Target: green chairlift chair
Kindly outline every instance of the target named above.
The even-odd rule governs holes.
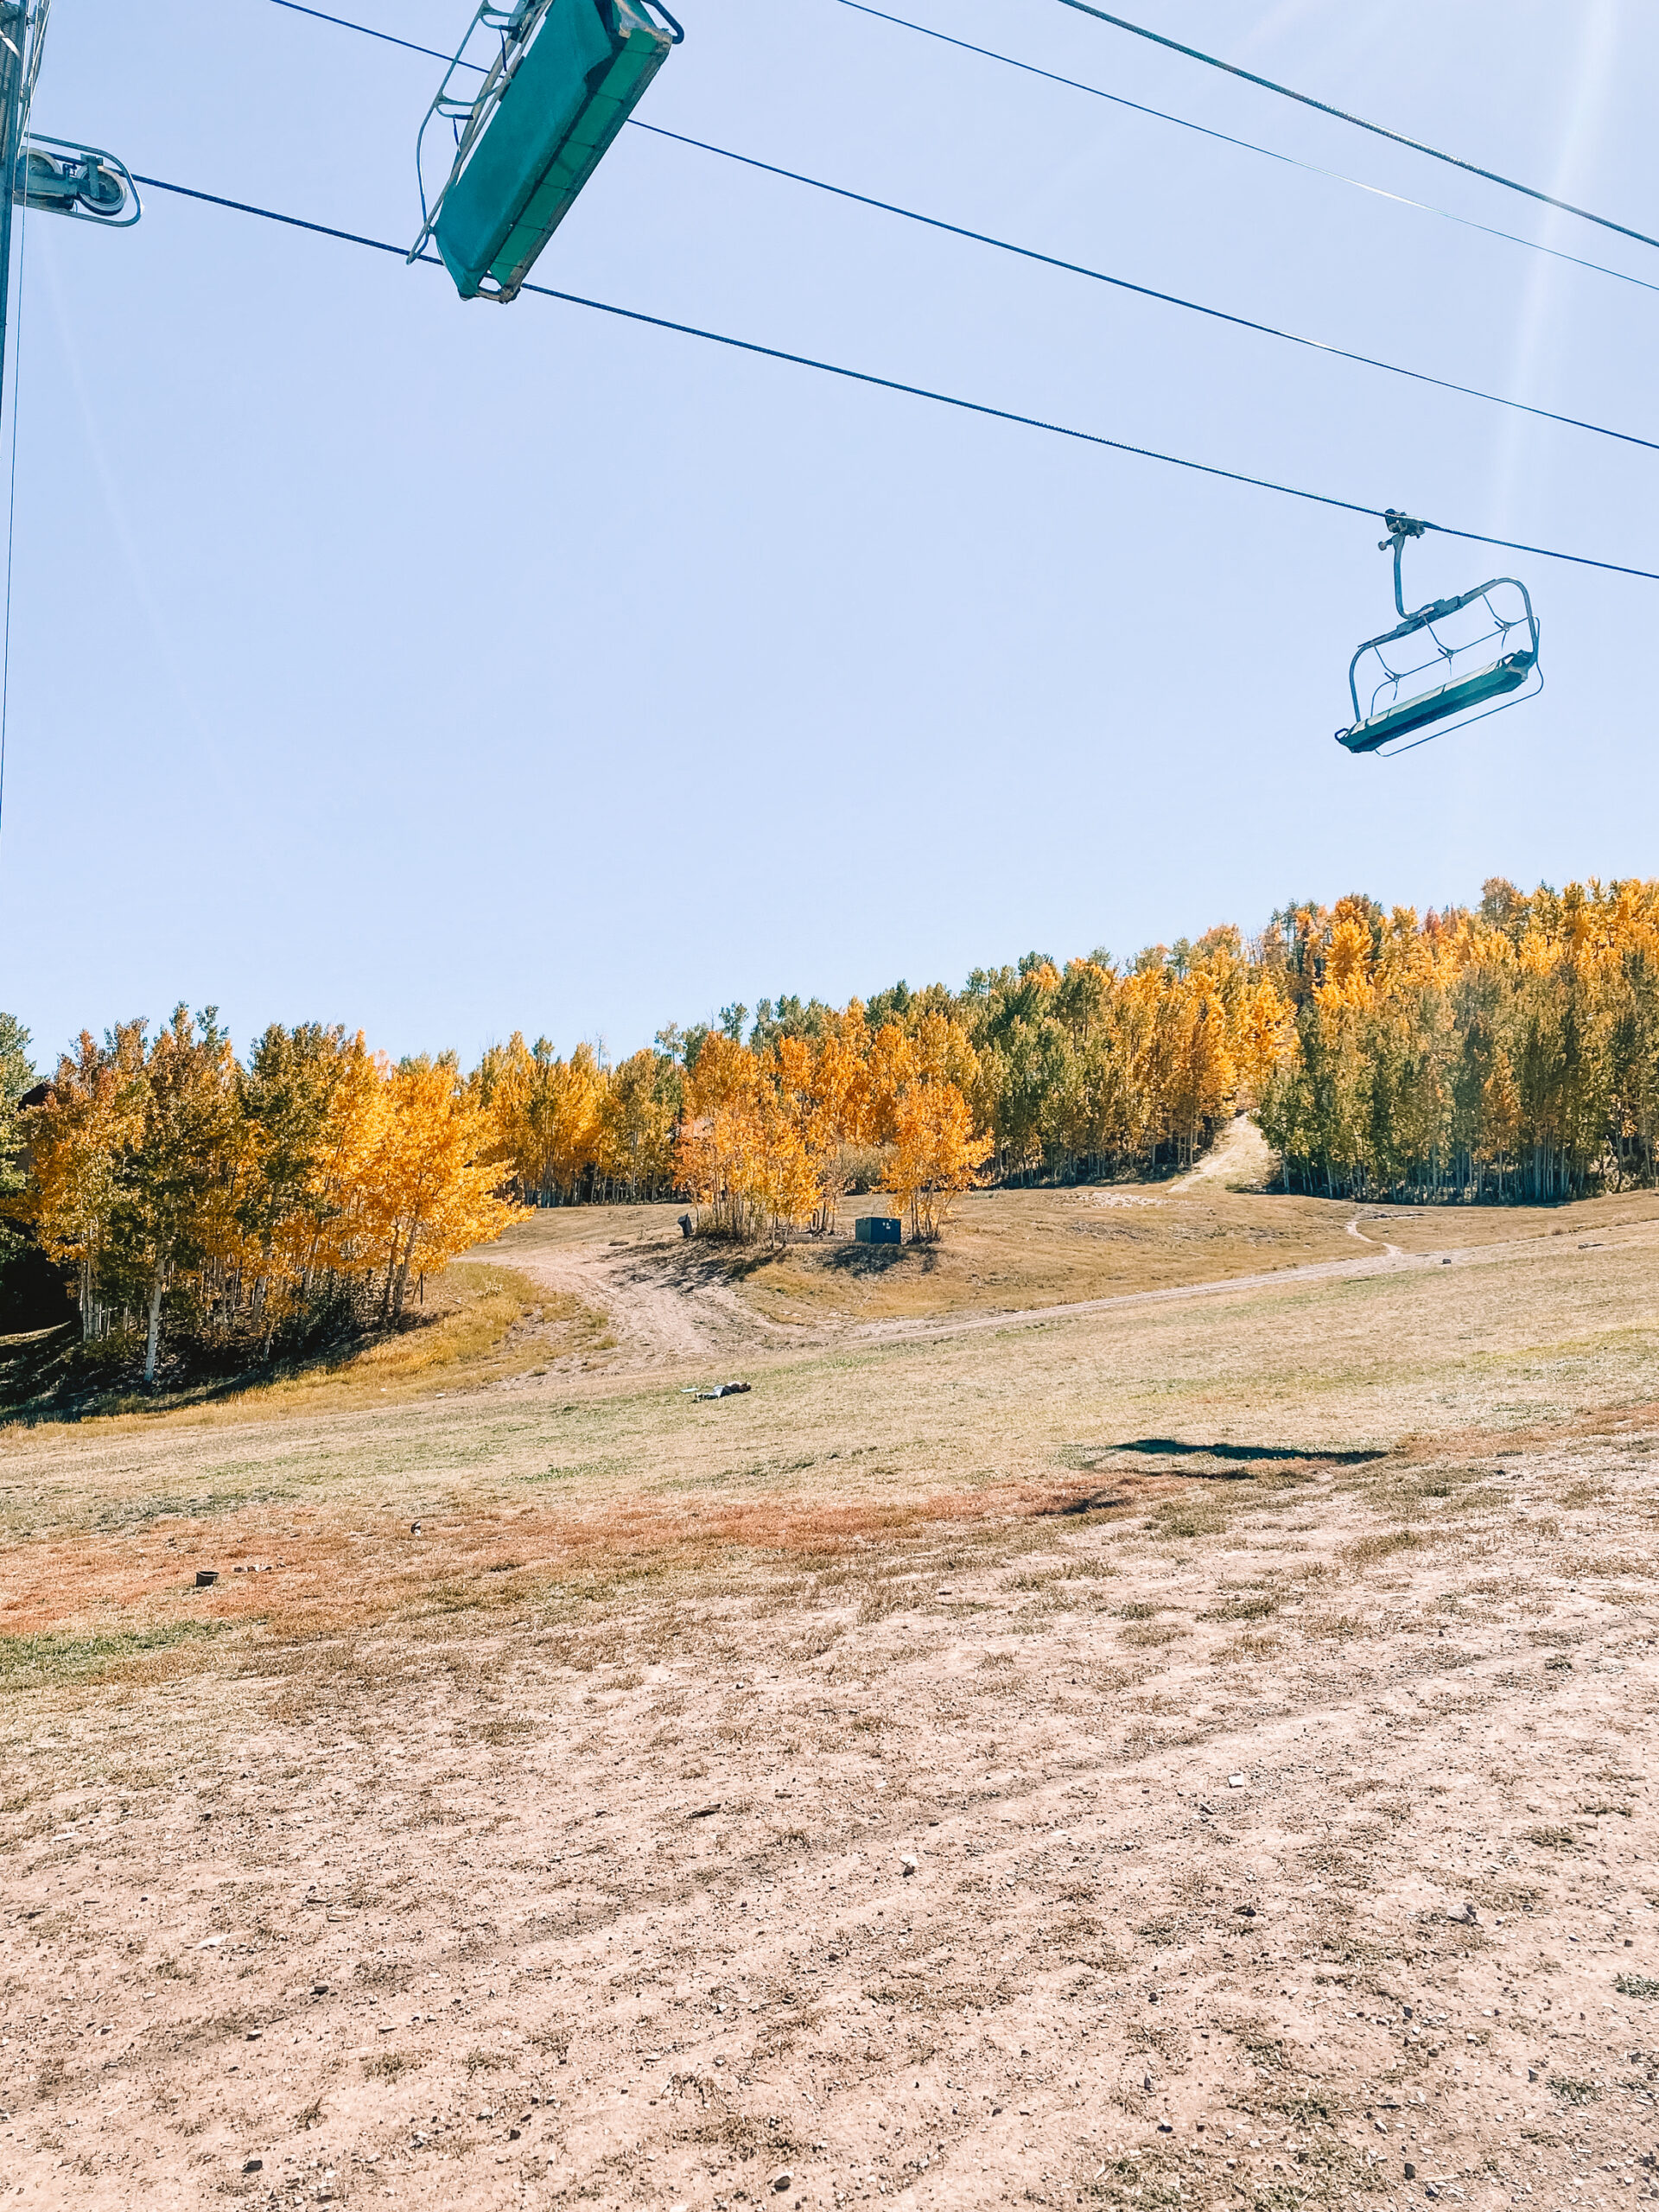
[[[1542,688],[1539,625],[1525,586],[1515,578],[1497,578],[1456,597],[1437,601],[1408,615],[1403,604],[1401,558],[1406,539],[1422,536],[1432,526],[1391,510],[1384,516],[1390,533],[1379,550],[1393,549],[1395,605],[1402,620],[1393,630],[1361,645],[1351,664],[1350,679],[1354,721],[1335,734],[1338,741],[1353,753],[1398,752],[1414,745],[1533,696]]]
[[[443,183],[429,200],[422,172],[423,226],[408,258],[412,261],[435,243],[462,297],[510,302],[682,32],[658,0],[521,0],[508,9],[491,5],[479,8],[421,127],[417,166],[434,120],[448,123],[454,134],[454,160]],[[467,79],[481,72],[483,83],[472,90]],[[494,46],[487,63],[474,58]]]

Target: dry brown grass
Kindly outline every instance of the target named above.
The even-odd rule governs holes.
[[[454,1262],[429,1285],[404,1327],[334,1356],[321,1355],[272,1377],[121,1395],[75,1413],[75,1424],[95,1421],[101,1433],[118,1433],[123,1421],[142,1427],[168,1419],[191,1426],[343,1411],[378,1400],[420,1397],[437,1388],[472,1388],[549,1370],[585,1352],[607,1351],[614,1342],[603,1314],[518,1270],[493,1262]],[[4,1430],[12,1438],[38,1424],[27,1408]],[[60,1417],[48,1411],[41,1421],[54,1424]],[[38,1339],[0,1339],[0,1352],[7,1344]]]
[[[1414,1255],[1483,1249],[1491,1244],[1562,1243],[1575,1254],[1580,1242],[1659,1222],[1659,1193],[1636,1192],[1556,1208],[1456,1207],[1402,1209],[1235,1190],[1211,1182],[1179,1188],[1168,1184],[1051,1190],[997,1190],[966,1194],[950,1236],[941,1246],[862,1248],[850,1236],[854,1217],[886,1202],[850,1198],[836,1236],[801,1239],[782,1249],[682,1245],[676,1205],[540,1210],[510,1231],[497,1249],[507,1261],[581,1253],[715,1268],[761,1317],[786,1323],[843,1324],[1012,1311],[1215,1281],[1319,1262],[1378,1256],[1389,1243]]]
[[[523,1367],[525,1290],[486,1284],[447,1363],[204,1421],[193,1413],[10,1435],[0,1457],[0,1855],[14,1911],[5,1996],[22,2034],[7,2152],[41,2200],[116,2205],[159,2165],[179,2202],[341,2176],[472,2212],[526,2190],[600,2204],[756,2199],[784,2164],[814,2199],[903,2192],[937,2212],[1023,2201],[1317,2202],[1496,2157],[1547,2114],[1527,2079],[1547,2029],[1556,2079],[1595,2082],[1613,1974],[1650,1974],[1651,1793],[1641,1781],[1659,1600],[1650,1560],[1659,1234],[1641,1224],[1596,1242],[1530,1236],[1467,1266],[1289,1282],[939,1341],[830,1341],[746,1360],[748,1396],[696,1403],[677,1373]],[[1617,2152],[1626,2094],[1611,2086],[1535,2142],[1534,2187]],[[1408,2037],[1400,2006],[1448,2028]]]

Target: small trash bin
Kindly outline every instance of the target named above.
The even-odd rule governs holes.
[[[855,1218],[855,1231],[856,1241],[869,1244],[899,1244],[901,1241],[901,1220],[896,1216],[867,1216]]]

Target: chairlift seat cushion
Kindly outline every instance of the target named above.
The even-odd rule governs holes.
[[[671,38],[626,0],[554,0],[460,175],[446,194],[434,236],[461,296],[474,297],[488,278],[505,298],[512,297],[669,52]]]
[[[1353,753],[1372,752],[1395,738],[1430,726],[1471,708],[1522,688],[1536,664],[1536,652],[1528,650],[1509,654],[1471,673],[1388,708],[1337,734],[1338,742]]]

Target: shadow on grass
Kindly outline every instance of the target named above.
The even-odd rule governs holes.
[[[840,1275],[864,1281],[919,1263],[919,1273],[931,1273],[939,1262],[938,1245],[867,1246],[841,1236],[792,1238],[784,1244],[709,1238],[688,1240],[683,1246],[658,1251],[635,1262],[627,1271],[627,1279],[635,1284],[661,1284],[665,1272],[673,1287],[683,1294],[750,1279],[777,1262],[807,1257]]]
[[[1251,1482],[1262,1467],[1301,1468],[1361,1465],[1388,1458],[1383,1449],[1315,1450],[1299,1447],[1192,1442],[1171,1439],[1145,1438],[1098,1446],[1062,1446],[1058,1456],[1063,1465],[1090,1472],[1121,1454],[1184,1463],[1173,1469],[1147,1471],[1176,1472],[1190,1481]],[[1053,1515],[1077,1516],[1104,1511],[1132,1503],[1132,1499],[1096,1491],[1048,1509]]]
[[[1134,1452],[1147,1456],[1177,1458],[1201,1457],[1244,1464],[1295,1461],[1308,1464],[1349,1465],[1368,1464],[1389,1456],[1385,1449],[1313,1450],[1289,1446],[1253,1446],[1226,1443],[1195,1443],[1169,1439],[1146,1438],[1092,1448],[1091,1457],[1097,1459],[1118,1452]]]

